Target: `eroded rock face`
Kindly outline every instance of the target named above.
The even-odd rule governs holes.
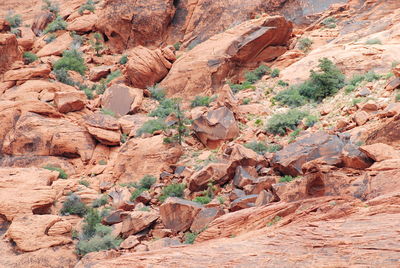
[[[20,117],[16,123],[14,129],[9,132],[5,137],[2,152],[10,155],[55,156],[75,157],[80,156],[83,161],[87,161],[91,158],[95,145],[94,141],[85,128],[74,124],[64,119],[46,117],[36,114],[28,112]]]
[[[176,163],[182,153],[181,148],[176,146],[170,146],[163,143],[163,135],[158,135],[149,138],[141,139],[131,139],[122,146],[115,161],[114,172],[114,176],[121,182],[126,182],[139,181],[144,175],[151,175],[158,176],[164,168],[168,168],[168,165]],[[146,158],[146,162],[142,160]],[[133,165],[132,163],[139,163]]]
[[[35,35],[38,36],[41,34],[46,27],[48,23],[50,23],[55,17],[56,16],[52,13],[47,11],[43,11],[35,17],[31,28]]]
[[[14,61],[21,60],[22,56],[21,52],[18,49],[18,43],[15,35],[13,34],[0,34],[0,63],[1,61],[0,68],[0,74],[1,74],[8,70],[8,69]]]
[[[96,22],[97,24],[98,16],[95,14],[90,14],[81,16],[78,17],[68,24],[68,28],[66,28],[70,31],[83,32],[89,32],[94,29]]]
[[[382,143],[387,144],[395,147],[399,147],[400,145],[400,116],[396,116],[391,120],[387,122],[383,123],[375,130],[371,131],[366,141],[366,144],[371,145],[369,144]]]
[[[297,176],[302,174],[302,165],[312,160],[319,159],[319,161],[330,165],[338,165],[343,164],[350,167],[357,168],[365,168],[372,164],[368,157],[353,146],[348,144],[337,136],[328,134],[322,131],[312,134],[311,134],[305,138],[297,141],[287,146],[282,150],[276,153],[271,161],[275,169],[286,175]]]
[[[222,107],[215,110],[211,111],[204,115],[198,118],[193,121],[193,129],[196,135],[202,143],[206,146],[210,148],[215,148],[219,146],[223,141],[232,139],[236,137],[239,133],[239,129],[236,122],[234,115],[227,107]]]
[[[41,211],[45,212],[52,206],[56,196],[56,191],[51,188],[50,186],[53,181],[57,180],[58,172],[50,171],[45,169],[33,168],[0,168],[0,214],[5,216],[7,220],[12,221],[16,216],[25,214],[30,215]]]
[[[126,69],[126,73],[127,78],[133,87],[142,88],[144,89],[149,86],[153,86],[164,78],[168,73],[169,69],[171,69],[172,63],[173,61],[166,58],[163,54],[162,50],[159,49],[151,50],[142,46],[139,46],[134,48],[128,52],[128,61]],[[169,50],[167,47],[165,50]]]
[[[73,239],[68,235],[72,228],[71,224],[69,222],[62,220],[61,216],[53,215],[25,215],[14,219],[7,232],[7,237],[16,243],[18,249],[26,252],[38,250],[44,248],[71,243]]]
[[[196,216],[200,211],[203,207],[203,206],[195,202],[190,201],[174,197],[170,197],[160,206],[160,216],[163,223],[165,227],[172,230],[177,232],[181,231],[185,231],[189,229],[193,222]]]
[[[104,8],[98,13],[99,19],[96,27],[107,36],[111,48],[118,51],[139,45],[149,46],[153,45],[158,46],[162,40],[165,32],[173,17],[175,10],[173,0],[150,1],[140,0],[133,3],[129,0],[107,0],[104,4]]]
[[[168,95],[179,95],[191,98],[196,95],[206,93],[213,93],[222,86],[224,80],[232,70],[249,62],[269,61],[283,54],[286,50],[285,46],[292,32],[292,24],[279,16],[274,17],[263,17],[259,19],[248,21],[213,37],[195,47],[186,54],[178,59],[173,66],[167,76],[159,85],[168,90]]]

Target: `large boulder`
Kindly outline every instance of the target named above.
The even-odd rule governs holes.
[[[73,41],[73,39],[70,34],[69,32],[65,32],[65,33],[57,37],[54,41],[47,44],[36,53],[37,57],[52,56],[50,55],[58,56],[62,55],[62,53],[70,47]]]
[[[60,113],[65,113],[82,110],[85,106],[85,104],[86,96],[84,92],[80,91],[75,91],[77,92],[58,92],[54,94],[54,102],[57,108]]]
[[[44,11],[40,13],[35,17],[31,27],[32,30],[36,36],[39,36],[43,31],[46,27],[48,23],[50,23],[53,19],[54,21],[55,16],[52,12]]]
[[[397,115],[392,119],[379,125],[376,129],[372,130],[368,135],[368,137],[366,140],[366,144],[369,145],[377,143],[382,143],[393,146],[399,148],[400,146],[400,115]]]
[[[365,145],[360,147],[360,151],[364,152],[367,156],[374,160],[378,162],[390,159],[400,159],[400,152],[392,147],[386,144],[380,143],[375,143],[377,144]]]
[[[121,51],[138,45],[149,46],[153,45],[158,46],[163,39],[167,28],[170,24],[175,12],[174,4],[174,0],[153,0],[149,1],[145,0],[134,1],[126,0],[107,0],[104,4],[104,8],[98,12],[99,18],[96,27],[108,37],[108,46],[115,51]]]
[[[18,69],[14,70],[10,70],[5,73],[4,76],[4,81],[14,81],[29,80],[35,78],[47,78],[51,71],[51,69],[49,65],[45,64],[42,64],[32,67]]]
[[[162,222],[166,228],[170,229],[176,232],[185,231],[189,229],[198,213],[200,212],[203,206],[195,202],[190,201],[179,198],[174,197],[170,197],[160,206],[160,215]]]
[[[291,35],[292,29],[292,24],[279,16],[274,17],[264,17],[243,23],[213,37],[195,47],[177,60],[166,77],[160,84],[160,86],[167,89],[169,95],[179,95],[192,98],[196,95],[207,93],[215,93],[217,89],[221,87],[225,79],[232,70],[241,67],[250,62],[269,61],[283,54],[286,50],[286,45]]]
[[[215,219],[223,215],[224,215],[224,211],[222,209],[218,208],[203,208],[196,216],[194,219],[192,224],[190,228],[191,231],[199,233],[209,226],[207,225]]]
[[[54,215],[23,215],[13,220],[6,234],[9,239],[15,242],[18,249],[27,252],[60,245],[71,243],[72,240],[69,234],[72,228],[71,224],[67,221],[63,220],[60,216]]]
[[[50,186],[53,181],[57,180],[58,172],[35,168],[0,168],[0,215],[4,215],[7,220],[12,221],[17,215],[32,214],[41,214],[49,210],[56,198],[56,191],[51,188]]]
[[[154,212],[140,211],[133,211],[135,212],[126,213],[122,215],[123,220],[122,223],[122,227],[121,232],[123,235],[123,237],[127,237],[133,234],[135,234],[147,228],[148,227],[159,218],[158,214]]]
[[[225,163],[211,163],[200,170],[196,172],[188,179],[189,183],[188,182],[188,187],[192,192],[203,190],[207,188],[208,183],[212,182],[218,184],[223,184],[228,181],[227,170],[229,165]]]
[[[330,135],[320,130],[319,132],[311,134],[306,137],[295,142],[287,146],[282,150],[276,153],[275,154],[271,161],[272,164],[275,169],[286,175],[297,176],[302,174],[302,166],[307,162],[317,159],[327,164],[340,166],[342,164],[349,167],[364,169],[372,164],[372,162],[366,155],[350,144],[335,135]]]
[[[71,22],[69,23],[67,29],[70,31],[82,32],[84,33],[92,31],[94,29],[96,22],[97,24],[98,16],[95,14],[89,14],[87,15],[83,15],[76,18]]]
[[[138,111],[143,100],[143,90],[137,88],[133,88],[123,85],[115,84],[108,88],[107,88],[102,97],[101,100],[102,107],[115,113],[116,116],[123,116],[129,113],[134,113]]]
[[[131,139],[121,147],[115,160],[115,163],[113,171],[114,176],[121,182],[126,182],[139,181],[144,175],[153,175],[158,177],[163,170],[169,168],[169,165],[176,163],[182,154],[182,149],[178,146],[174,146],[163,143],[164,136],[160,135],[157,135],[152,137],[143,139],[139,138]]]
[[[209,112],[205,115],[203,115],[193,121],[193,129],[196,135],[202,143],[206,146],[210,148],[214,148],[218,147],[221,143],[227,140],[231,140],[239,135],[239,129],[233,113],[226,107],[222,107],[215,110]]]
[[[0,68],[0,74],[1,74],[8,70],[12,63],[18,60],[22,60],[22,55],[18,48],[18,43],[15,35],[13,34],[0,34],[0,63],[1,61]]]
[[[118,145],[120,142],[120,134],[118,121],[112,116],[99,113],[96,113],[91,115],[85,116],[85,121],[88,132],[92,135],[101,143],[105,145]]]
[[[51,155],[56,156],[75,157],[80,156],[84,162],[90,160],[95,146],[94,141],[85,128],[77,125],[67,120],[59,118],[49,118],[31,112],[27,112],[21,116],[15,124],[15,127],[5,136],[3,144],[2,152],[11,155],[18,155],[47,156]]]
[[[129,82],[130,82],[133,87],[142,88],[144,89],[149,86],[152,86],[162,80],[168,73],[169,69],[171,69],[172,63],[173,60],[169,60],[165,55],[162,50],[158,49],[153,50],[140,46],[134,48],[128,52],[128,61],[125,73]],[[163,49],[168,52],[169,48],[168,48]]]

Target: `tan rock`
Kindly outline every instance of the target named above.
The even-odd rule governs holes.
[[[0,34],[0,57],[1,61],[0,68],[0,74],[2,74],[7,71],[12,64],[16,61],[22,59],[22,55],[20,51],[18,49],[18,43],[15,35],[13,34]]]
[[[4,215],[8,221],[12,221],[17,215],[32,214],[35,212],[45,211],[50,207],[51,207],[56,197],[56,192],[49,186],[51,182],[57,180],[58,172],[51,171],[39,168],[0,168],[0,204],[0,214]]]
[[[66,221],[63,221],[61,217],[56,215],[26,215],[14,219],[7,232],[7,237],[16,243],[18,249],[26,252],[33,251],[43,248],[71,243],[72,241],[69,235],[62,235],[70,232],[72,228],[71,224]],[[55,228],[57,228],[59,232],[54,232]],[[56,223],[58,227],[55,227]]]
[[[97,140],[103,144],[108,145],[119,145],[120,141],[120,137],[119,126],[117,120],[113,117],[109,115],[105,115],[100,113],[95,114],[91,115],[85,117],[85,122],[89,133],[94,136]]]
[[[132,86],[135,87],[144,89],[149,86],[152,86],[159,82],[167,75],[168,71],[171,67],[171,63],[166,59],[162,55],[161,50],[151,50],[144,47],[140,46],[132,49],[128,52],[128,62],[126,66],[126,70],[125,74],[129,81]]]
[[[121,51],[139,45],[159,45],[163,39],[165,33],[174,15],[174,9],[173,1],[168,0],[156,1],[149,1],[141,3],[133,3],[127,0],[117,1],[105,1],[104,8],[98,12],[99,19],[95,27],[107,36],[111,48],[116,51]],[[148,18],[152,18],[150,21]]]
[[[50,67],[46,64],[42,64],[37,66],[7,71],[4,75],[4,81],[12,81],[29,80],[33,78],[47,78],[51,71]]]
[[[31,28],[35,35],[39,36],[43,31],[46,28],[47,24],[51,22],[55,17],[56,16],[52,13],[47,11],[42,11],[41,13],[37,14],[33,21],[32,26]]]
[[[203,208],[196,216],[194,219],[192,224],[190,228],[191,231],[199,233],[205,229],[208,225],[211,222],[215,219],[225,214],[223,210],[219,208]]]
[[[374,171],[385,171],[398,169],[400,166],[399,167],[400,161],[400,159],[388,159],[383,161],[374,163],[373,165],[369,167],[369,170]]]
[[[258,207],[265,205],[270,203],[275,199],[272,193],[265,191],[267,190],[263,190],[258,194],[257,198],[255,202],[255,206]]]
[[[76,111],[82,110],[85,106],[86,95],[82,92],[78,91],[76,92],[59,92],[54,94],[54,102],[57,107],[58,111],[62,113],[66,113]]]
[[[226,140],[230,140],[236,137],[239,133],[239,129],[233,114],[229,109],[225,107],[221,107],[213,111],[208,112],[207,115],[202,116],[198,118],[193,121],[193,129],[196,135],[202,143],[206,146],[210,148],[215,148],[219,146],[222,142]]]
[[[246,195],[244,196],[234,200],[231,204],[230,209],[232,212],[247,208],[253,207],[255,206],[255,202],[257,198],[257,195]]]
[[[189,183],[188,184],[188,188],[192,191],[198,191],[203,190],[207,188],[207,184],[212,181],[216,184],[223,184],[229,179],[226,175],[228,166],[228,164],[220,163],[211,163],[205,167],[200,170],[196,172],[188,179]]]
[[[96,23],[97,23],[98,17],[97,15],[92,13],[93,14],[83,15],[78,17],[71,22],[68,23],[68,27],[66,28],[70,31],[83,32],[89,32],[93,30]]]
[[[115,188],[110,191],[109,194],[112,199],[113,208],[120,209],[130,210],[134,208],[134,203],[130,202],[131,192],[126,188],[121,188]]]
[[[52,42],[47,44],[36,53],[37,57],[52,56],[50,55],[60,56],[65,50],[69,49],[73,40],[69,32],[65,32],[65,33],[57,37],[57,39]]]
[[[399,132],[400,126],[400,118],[399,116],[395,116],[395,117],[387,121],[383,122],[376,127],[368,131],[367,135],[366,144],[368,145],[378,143],[382,143],[390,145],[396,148],[400,145],[400,136]],[[394,107],[393,108],[394,110],[398,110]]]
[[[388,145],[381,143],[377,143],[375,144],[369,145],[365,145],[360,147],[360,151],[364,152],[367,156],[378,162],[390,159],[400,159],[400,152],[396,150],[392,147]]]
[[[153,212],[141,211],[132,211],[134,212],[127,213],[123,215],[124,218],[122,224],[122,228],[121,233],[122,233],[124,237],[126,237],[130,235],[135,234],[147,228],[148,227],[160,217],[157,213]]]
[[[362,126],[363,125],[368,121],[370,117],[368,113],[364,111],[361,111],[357,112],[354,116],[354,120],[358,126]]]
[[[140,244],[140,243],[137,237],[133,235],[131,235],[120,244],[120,247],[124,249],[129,249],[133,248],[138,245]]]
[[[168,145],[163,142],[164,137],[161,135],[157,135],[152,137],[143,139],[139,138],[131,139],[121,147],[116,158],[113,170],[114,177],[117,178],[120,183],[126,182],[139,181],[143,176],[148,175],[159,176],[159,175],[163,169],[167,169],[170,165],[175,163],[180,158],[182,151],[180,147]],[[133,165],[130,163],[140,163],[140,165]],[[146,158],[146,162],[142,160]]]
[[[89,76],[89,78],[90,80],[95,82],[101,80],[99,79],[106,77],[111,71],[111,67],[113,66],[97,66],[99,67],[94,67],[90,69]]]
[[[25,27],[21,27],[20,29],[21,33],[21,37],[18,38],[18,44],[22,47],[23,47],[25,51],[29,51],[32,47],[35,41],[36,37],[35,35],[30,28]]]
[[[185,231],[189,229],[193,222],[196,216],[200,211],[203,207],[203,206],[195,202],[190,201],[179,198],[173,197],[169,197],[160,207],[160,215],[162,222],[166,228],[170,229],[177,232],[181,231]]]
[[[178,239],[165,237],[167,238],[165,238],[159,239],[150,243],[149,242],[148,249],[151,251],[155,251],[164,248],[173,246],[177,246],[181,245],[181,243]]]
[[[102,97],[101,102],[103,108],[113,111],[117,116],[123,116],[129,113],[133,113],[137,112],[140,108],[143,100],[143,90],[137,88],[133,88],[123,85],[115,84],[108,88],[107,88]]]

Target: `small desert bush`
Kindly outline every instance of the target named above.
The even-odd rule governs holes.
[[[262,155],[266,153],[273,153],[278,151],[282,149],[281,145],[273,144],[268,145],[262,142],[252,141],[253,142],[245,143],[244,146],[249,149],[250,149],[259,154]]]
[[[290,110],[286,113],[280,114],[276,114],[271,117],[267,124],[266,130],[271,133],[274,134],[285,135],[288,129],[290,129],[295,130],[298,125],[303,119],[305,117],[309,114],[308,113],[295,109],[291,109],[293,110]]]
[[[58,16],[56,19],[47,25],[43,33],[46,34],[50,32],[55,32],[59,30],[64,30],[67,28],[67,24],[62,17]]]
[[[177,112],[177,108],[178,102],[176,99],[172,99],[166,98],[162,100],[157,108],[151,112],[150,112],[149,116],[153,117],[164,118],[165,118],[171,114]]]
[[[59,173],[58,178],[63,179],[67,179],[68,177],[67,173],[62,169],[58,167],[56,167],[52,165],[47,165],[42,168],[49,170],[54,171],[60,172]]]
[[[185,239],[184,243],[187,244],[193,244],[195,240],[199,234],[200,233],[194,232],[189,232],[185,233]]]
[[[195,202],[202,204],[206,204],[210,203],[212,199],[208,196],[199,196],[197,197],[196,197],[192,200]]]
[[[182,198],[184,195],[185,184],[172,184],[170,185],[169,185],[164,188],[163,189],[162,194],[159,199],[162,203],[163,202],[169,197],[178,197]]]
[[[74,49],[70,49],[72,50],[67,50],[63,52],[63,54],[62,58],[57,61],[54,65],[54,70],[62,70],[60,69],[76,71],[82,75],[84,74],[87,68],[82,57],[80,52]]]
[[[367,45],[382,45],[382,43],[380,39],[376,38],[371,38],[373,39],[368,39],[366,42]]]
[[[95,4],[93,0],[87,0],[87,2],[81,6],[78,10],[78,12],[81,16],[85,10],[87,10],[93,13],[94,13],[95,9]]]
[[[124,65],[128,62],[128,58],[127,55],[124,55],[120,58],[119,63],[123,65]]]
[[[191,106],[192,108],[200,106],[203,106],[208,107],[213,100],[215,99],[214,97],[206,96],[196,96],[194,100],[191,102]]]
[[[52,13],[56,15],[57,15],[59,11],[59,7],[58,3],[55,3],[49,0],[43,0],[44,4],[42,7],[42,10],[47,10]]]
[[[300,40],[299,38],[298,44],[298,48],[304,52],[306,53],[310,50],[313,43],[313,41],[311,39],[307,38],[301,38]]]
[[[140,129],[138,129],[136,135],[139,136],[140,136],[145,133],[153,134],[155,131],[162,130],[166,129],[166,125],[164,121],[161,119],[153,119],[155,120],[150,120],[144,123]]]
[[[276,68],[274,69],[273,69],[271,73],[271,77],[274,78],[279,77],[280,74],[280,70]]]
[[[295,179],[295,178],[289,175],[285,175],[285,176],[280,178],[279,182],[290,182]]]
[[[24,52],[23,55],[24,60],[28,63],[31,63],[37,60],[39,58],[36,55],[30,52]]]
[[[12,13],[14,12],[9,12],[5,19],[9,24],[11,28],[18,28],[22,23],[22,19],[21,15],[17,14]]]
[[[160,102],[165,99],[166,94],[165,89],[158,87],[157,83],[156,85],[146,88],[150,91],[151,95],[151,99],[152,98]]]
[[[55,34],[51,33],[53,34],[50,34],[43,40],[48,44],[52,42],[57,38]]]
[[[108,196],[109,195],[105,194],[103,195],[99,198],[93,201],[92,206],[93,208],[97,208],[105,205],[108,203]]]
[[[332,28],[336,28],[337,24],[336,26],[337,21],[336,18],[332,17],[329,17],[322,21],[322,25],[323,25],[327,28],[334,29]]]
[[[156,177],[149,175],[145,175],[139,182],[139,187],[142,188],[146,189],[150,189],[151,187],[156,181],[157,180]]]
[[[77,215],[81,217],[85,215],[86,214],[88,209],[86,205],[81,201],[80,197],[72,193],[68,196],[66,201],[63,204],[61,211],[60,210],[61,215]]]

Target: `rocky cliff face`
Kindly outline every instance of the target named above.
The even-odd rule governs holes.
[[[267,1],[221,0],[156,0],[146,1],[108,0],[97,2],[83,0],[53,1],[27,1],[12,0],[0,4],[0,209],[0,267],[248,267],[399,267],[399,241],[395,239],[400,212],[400,104],[400,4],[398,0],[271,0]]]

